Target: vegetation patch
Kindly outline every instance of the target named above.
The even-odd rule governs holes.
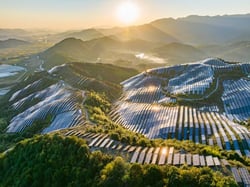
[[[88,147],[84,141],[75,137],[64,137],[57,135],[46,135],[42,136],[37,136],[31,139],[27,139],[17,144],[14,149],[6,153],[0,155],[0,184],[2,187],[9,186],[125,186],[212,186],[237,186],[232,177],[225,176],[208,168],[185,168],[187,167],[178,168],[170,166],[143,165],[126,163],[121,157],[114,158],[100,152],[90,152]]]

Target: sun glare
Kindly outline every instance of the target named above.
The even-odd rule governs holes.
[[[128,25],[133,23],[134,22],[135,22],[139,15],[139,10],[137,4],[134,3],[130,1],[126,1],[121,4],[120,5],[117,10],[117,16],[119,20],[123,23]]]
[[[166,155],[167,151],[167,149],[165,148],[162,149],[162,154]]]

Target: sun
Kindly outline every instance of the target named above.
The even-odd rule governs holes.
[[[137,5],[133,2],[129,1],[126,1],[122,3],[118,6],[117,11],[117,16],[120,21],[124,24],[128,25],[133,23],[138,19],[139,13],[139,9]]]

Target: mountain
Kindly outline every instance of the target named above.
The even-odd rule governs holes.
[[[1,102],[1,110],[5,110],[6,114],[11,118],[7,127],[5,127],[8,133],[15,132],[27,131],[31,133],[37,132],[42,133],[47,133],[54,130],[79,125],[84,125],[86,121],[86,116],[81,109],[82,103],[86,100],[87,94],[91,92],[98,93],[107,97],[109,101],[115,100],[120,97],[122,90],[119,83],[132,76],[136,75],[139,72],[130,68],[125,68],[107,64],[79,63],[71,63],[53,67],[53,68],[48,71],[38,72],[22,78],[26,79],[20,83],[13,86],[9,93],[6,94]],[[6,103],[2,105],[2,102],[8,102]]]
[[[250,29],[247,24],[250,19],[250,14],[245,15],[217,16],[190,16],[183,18],[174,19],[170,18],[159,19],[147,24],[137,26],[125,27],[119,27],[104,29],[88,29],[80,31],[71,31],[58,34],[59,38],[63,39],[50,48],[40,54],[45,61],[45,65],[50,68],[54,66],[69,62],[84,62],[82,61],[109,63],[124,66],[133,66],[141,70],[146,70],[146,67],[152,67],[159,66],[156,61],[166,62],[167,60],[168,65],[199,60],[208,57],[214,57],[223,58],[230,61],[247,61],[249,58],[249,47],[245,42],[250,34]],[[145,56],[151,58],[135,58],[139,54],[145,54]]]
[[[239,42],[232,44],[228,46],[229,50],[226,50],[222,55],[221,53],[220,57],[225,59],[228,60],[236,62],[249,62],[250,60],[250,42]]]
[[[150,24],[145,24],[145,25],[130,27],[126,28],[123,32],[116,34],[115,36],[121,40],[127,40],[140,39],[152,42],[158,42],[165,43],[176,42],[179,40],[174,37],[164,32]]]
[[[249,23],[250,15],[250,14],[246,14],[244,15],[232,15],[214,16],[200,16],[194,15],[188,16],[184,18],[179,18],[179,20],[188,21],[194,23],[201,23],[216,26],[221,26],[229,28],[235,28],[239,30],[250,30],[249,26],[246,24]]]
[[[137,40],[121,41],[117,40],[112,37],[103,37],[87,41],[83,41],[79,39],[73,38],[68,38],[56,44],[42,53],[41,52],[41,57],[46,61],[45,66],[51,67],[65,63],[76,61],[80,62],[85,61],[93,62],[104,61],[104,63],[112,63],[123,58],[127,60],[129,59],[134,60],[135,58],[133,53],[143,51],[148,51],[154,48],[162,45],[162,44],[136,39]]]
[[[249,100],[249,88],[250,83],[247,77],[250,71],[250,63],[232,64],[220,59],[206,59],[195,63],[155,68],[140,73],[130,68],[123,68],[112,65],[96,63],[69,63],[54,67],[47,71],[35,72],[27,72],[0,101],[0,171],[0,186],[26,186],[32,184],[40,186],[42,176],[45,185],[61,186],[66,184],[71,185],[78,185],[119,186],[155,186],[155,181],[161,186],[174,186],[178,183],[181,187],[191,183],[195,186],[203,186],[204,180],[215,183],[219,181],[222,186],[236,186],[236,182],[233,177],[231,168],[235,168],[237,172],[248,172],[250,146],[246,143],[248,139],[249,130],[231,119],[244,120],[249,116],[249,102],[241,102]],[[172,43],[154,49],[160,53],[166,51],[173,56],[183,51],[183,55],[192,54],[200,55],[200,50],[191,46],[178,43]],[[65,41],[69,48],[74,47],[83,48],[87,46],[100,47],[103,41],[109,46],[114,46],[121,43],[112,39],[104,38],[96,41],[96,45],[89,41],[85,42],[78,39],[69,39]],[[65,50],[65,45],[60,43],[56,45],[59,52]],[[236,46],[244,46],[248,43],[240,43]],[[174,175],[176,179],[168,180]],[[20,167],[21,162],[25,167]]]
[[[0,40],[6,40],[12,38],[18,38],[24,40],[29,39],[27,38],[31,38],[31,33],[28,31],[21,29],[6,29],[0,28]]]
[[[3,40],[1,41],[0,39],[0,49],[9,48],[11,48],[25,45],[29,45],[30,43],[26,41],[15,39],[6,39],[8,40]]]
[[[235,39],[242,40],[241,35],[246,35],[246,33],[250,33],[250,29],[248,25],[250,21],[250,15],[248,14],[246,15],[217,16],[212,17],[206,16],[190,16],[183,18],[174,19],[170,18],[159,19],[152,22],[150,24],[159,29],[167,33],[183,42],[193,44],[216,44],[235,41]]]
[[[157,42],[166,43],[177,42],[178,40],[178,39],[150,24],[146,24],[144,25],[131,27],[125,28],[124,27],[123,31],[115,35],[114,36],[123,41],[137,39],[139,39],[152,42]]]
[[[249,62],[250,56],[250,42],[248,41],[239,41],[241,42],[229,43],[231,44],[217,45],[212,45],[198,46],[196,47],[202,51],[207,52],[205,53],[209,56],[212,56],[224,59],[229,61],[233,61],[237,62],[241,61],[242,62]]]
[[[164,58],[173,63],[173,62],[177,62],[179,63],[197,61],[207,56],[203,51],[190,45],[188,45],[180,43],[171,43],[152,50],[153,54],[154,54],[159,57]]]
[[[115,49],[118,45],[120,43],[110,38],[104,37],[105,38],[90,40],[92,41],[87,41],[85,42],[79,39],[73,38],[67,38],[51,47],[41,54],[42,58],[44,58],[47,66],[52,67],[55,65],[57,65],[68,62],[77,61],[96,61],[99,56],[103,53],[105,52],[105,48],[107,50]]]
[[[84,29],[86,30],[76,31],[69,31],[53,35],[50,35],[48,38],[48,40],[54,42],[58,42],[67,38],[73,38],[80,39],[84,41],[90,40],[102,37],[105,36],[102,33],[95,29]]]

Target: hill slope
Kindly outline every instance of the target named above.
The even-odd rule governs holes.
[[[17,46],[27,45],[31,43],[22,40],[14,39],[7,39],[9,40],[4,40],[0,41],[0,49],[8,48],[19,47]]]
[[[98,30],[91,28],[93,29],[87,29],[79,31],[70,31],[57,34],[49,36],[48,39],[50,41],[54,42],[58,42],[67,38],[75,38],[80,39],[84,41],[90,40],[102,37],[104,37],[104,35],[100,32]]]
[[[40,136],[20,142],[14,149],[0,156],[0,168],[2,172],[0,174],[0,186],[8,186],[65,186],[132,186],[151,186],[155,185],[160,186],[181,186],[185,185],[190,186],[198,186],[211,183],[225,185],[236,185],[232,178],[223,176],[221,173],[214,173],[211,169],[187,168],[180,169],[172,166],[149,166],[134,164],[128,164],[120,157],[114,158],[100,152],[95,152],[91,153],[89,149],[83,140],[73,137],[63,137],[55,135],[53,136]]]
[[[128,40],[139,39],[152,42],[169,43],[178,41],[178,39],[163,31],[157,28],[150,24],[145,24],[145,25],[130,27],[123,29],[123,31],[122,32],[115,35],[114,36],[121,40]]]
[[[3,111],[0,116],[6,124],[1,127],[3,131],[7,130],[7,132],[18,132],[27,131],[32,134],[35,133],[45,133],[63,128],[68,128],[77,125],[84,125],[88,119],[83,104],[88,97],[88,92],[96,92],[100,94],[105,94],[108,100],[114,100],[120,97],[121,89],[120,82],[138,73],[136,70],[128,68],[124,68],[106,64],[72,63],[54,67],[47,72],[39,72],[29,76],[23,81],[12,88],[9,93],[5,95],[1,101],[1,110]]]
[[[134,55],[135,55],[136,51],[147,51],[155,47],[161,46],[159,44],[137,39],[128,41],[119,41],[110,37],[104,37],[100,38],[87,41],[83,41],[79,39],[72,38],[68,38],[56,44],[39,55],[45,60],[45,66],[48,68],[65,63],[72,62],[85,62],[83,61],[94,62],[102,61],[105,63],[112,63],[123,58],[127,60],[130,59],[136,59]],[[119,65],[118,63],[114,65]]]
[[[198,60],[206,57],[206,55],[203,51],[196,48],[190,45],[187,45],[179,43],[171,43],[158,48],[153,49],[152,51],[155,55],[166,59],[170,62],[175,62],[179,63],[196,61]]]

